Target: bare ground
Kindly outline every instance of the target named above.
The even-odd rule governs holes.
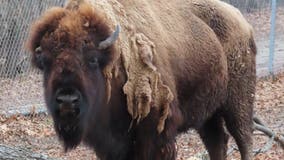
[[[90,149],[82,145],[74,150],[67,153],[63,153],[63,149],[54,132],[51,117],[44,115],[39,115],[37,116],[24,117],[22,116],[13,116],[9,118],[2,116],[0,118],[0,143],[29,149],[37,153],[42,153],[54,158],[65,159],[72,159],[76,160],[83,159],[97,159],[92,149]],[[262,118],[273,131],[284,134],[284,75],[280,75],[275,79],[266,79],[258,80],[257,87],[255,109],[256,114]],[[190,131],[186,134],[182,134],[177,138],[178,160],[186,160],[193,156],[197,157],[201,157],[205,152],[204,146],[198,136],[194,131]],[[259,154],[254,157],[255,160],[284,160],[284,152],[278,143],[274,143],[271,149],[264,153]],[[266,136],[259,132],[255,132],[254,141],[254,149],[262,148],[268,139]],[[227,158],[230,160],[240,159],[240,155],[236,150]],[[229,147],[230,148],[235,145],[231,137]]]

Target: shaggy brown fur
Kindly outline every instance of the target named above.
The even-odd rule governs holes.
[[[246,22],[237,9],[217,0],[179,0],[173,1],[123,0],[119,1],[113,0],[71,0],[65,8],[54,8],[50,10],[33,25],[28,47],[33,54],[33,63],[39,68],[43,70],[44,76],[45,99],[49,110],[53,117],[55,129],[67,150],[75,147],[82,141],[93,147],[100,159],[111,160],[147,160],[151,159],[164,160],[172,160],[176,158],[175,138],[178,133],[187,131],[190,127],[196,129],[199,133],[207,149],[212,160],[224,160],[226,156],[227,142],[228,136],[224,130],[224,122],[237,143],[243,160],[251,159],[252,108],[255,83],[255,58],[256,50],[250,25]],[[66,96],[77,94],[79,99],[68,108],[75,107],[70,114],[64,115],[59,110],[60,106],[56,96],[63,89]],[[111,34],[111,30],[118,23],[122,29],[118,43],[105,50],[98,50],[98,43],[105,39]]]
[[[254,99],[256,75],[255,70],[255,64],[256,48],[251,27],[237,9],[225,3],[211,0],[192,0],[190,4],[192,12],[200,18],[214,30],[220,41],[227,56],[229,77],[228,90],[228,94],[225,111],[231,113],[224,116],[226,123],[226,125],[229,131],[235,139],[241,153],[242,159],[251,159],[252,157],[251,153],[252,147],[252,118],[253,110],[252,108]],[[221,154],[221,149],[209,148],[210,155]],[[206,145],[206,141],[211,141],[206,138],[206,132],[204,140]],[[215,130],[217,134],[219,131]],[[237,131],[236,128],[240,128]]]

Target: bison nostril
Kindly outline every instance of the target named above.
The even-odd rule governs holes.
[[[79,115],[80,113],[80,109],[79,108],[75,108],[74,111],[76,115]]]
[[[79,95],[75,94],[71,95],[59,95],[56,97],[56,101],[58,104],[67,103],[73,104],[78,103],[79,99],[80,99]]]
[[[58,89],[56,93],[55,94],[55,103],[57,103],[58,107],[57,109],[58,111],[59,116],[63,117],[74,116],[78,116],[80,113],[80,108],[81,96],[80,92],[74,89]]]

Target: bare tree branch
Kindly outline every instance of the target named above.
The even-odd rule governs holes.
[[[268,136],[268,137],[272,137],[274,141],[278,142],[281,146],[283,150],[284,148],[284,137],[279,134],[274,133],[273,131],[266,126],[264,124],[258,117],[254,116],[254,122],[253,126],[254,130],[257,130],[262,132]]]
[[[267,136],[271,138],[269,140],[262,148],[253,150],[253,151],[255,154],[256,155],[260,153],[264,153],[271,149],[274,141],[278,142],[283,149],[284,149],[284,137],[279,134],[274,133],[271,129],[267,127],[266,123],[262,121],[259,117],[255,116],[253,118],[253,129],[259,131],[263,133]],[[238,150],[237,146],[234,145],[229,148],[231,149],[228,149],[227,154],[228,155],[232,154],[234,151],[238,151]]]
[[[265,126],[267,125],[259,118],[260,117],[254,116],[253,119],[254,122],[260,125]]]

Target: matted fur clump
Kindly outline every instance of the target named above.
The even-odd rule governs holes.
[[[124,87],[124,92],[127,96],[128,111],[132,116],[135,120],[137,117],[137,122],[146,117],[150,113],[151,107],[155,107],[158,110],[162,112],[157,128],[159,133],[163,131],[166,120],[170,112],[170,104],[173,100],[173,95],[168,86],[167,86],[162,82],[160,74],[155,67],[152,62],[154,54],[156,56],[155,46],[145,35],[141,34],[135,34],[131,39],[131,54],[127,59],[125,55],[124,61],[127,70],[128,80]],[[126,65],[129,64],[129,66]]]

